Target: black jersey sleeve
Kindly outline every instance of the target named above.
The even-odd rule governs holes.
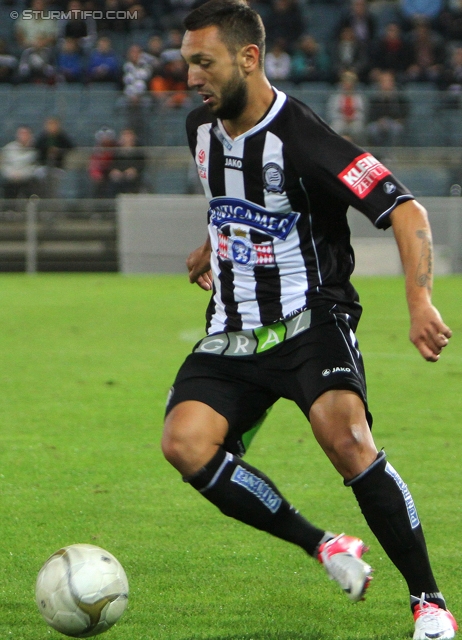
[[[293,112],[289,117],[294,126],[293,145],[295,162],[307,192],[314,190],[318,193],[324,191],[328,200],[333,197],[365,214],[376,227],[386,229],[391,225],[389,217],[394,208],[399,204],[414,197],[406,187],[376,158],[372,154],[335,133],[328,125],[305,105],[291,98],[287,107]]]

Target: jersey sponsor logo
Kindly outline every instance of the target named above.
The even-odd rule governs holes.
[[[272,513],[276,513],[282,503],[282,499],[265,481],[239,465],[235,469],[231,477],[231,482],[238,484],[257,497],[264,506]]]
[[[282,193],[285,180],[284,173],[281,167],[277,164],[273,162],[268,162],[263,168],[263,176],[264,188],[269,192]]]
[[[321,372],[323,377],[327,377],[332,374],[339,373],[351,373],[351,368],[347,367],[335,367],[331,370],[332,369],[325,369]]]
[[[210,200],[209,217],[209,222],[219,229],[231,223],[238,223],[245,224],[257,230],[282,240],[286,239],[292,230],[300,216],[298,212],[293,212],[282,214],[271,212],[253,203],[235,198],[223,197],[217,197]]]
[[[204,165],[206,158],[206,153],[204,149],[200,149],[198,153],[197,154],[197,168],[199,176],[202,179],[207,179],[207,168],[205,164]]]
[[[396,185],[390,182],[386,182],[383,187],[384,192],[389,195],[395,192],[397,187],[396,186]]]
[[[385,472],[393,478],[401,491],[405,502],[411,526],[414,530],[420,523],[420,522],[415,505],[413,499],[405,482],[403,481],[398,473],[391,464],[387,462],[385,469]]]
[[[360,199],[365,198],[377,185],[382,179],[391,173],[385,166],[369,153],[364,153],[353,160],[338,176]]]
[[[229,156],[225,156],[225,168],[229,168],[238,170],[242,170],[243,168],[243,164],[242,159],[234,157]]]

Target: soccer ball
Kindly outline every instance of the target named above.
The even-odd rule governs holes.
[[[36,585],[36,603],[45,621],[56,630],[71,637],[85,638],[97,635],[107,630],[119,620],[127,605],[129,587],[125,571],[116,558],[110,553],[96,546],[88,544],[74,544],[56,551],[43,565],[38,575]]]

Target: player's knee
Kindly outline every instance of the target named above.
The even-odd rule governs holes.
[[[165,459],[184,476],[189,476],[193,474],[197,471],[211,459],[216,452],[218,445],[202,437],[198,436],[195,430],[184,425],[176,425],[171,423],[167,423],[162,437],[161,448]]]

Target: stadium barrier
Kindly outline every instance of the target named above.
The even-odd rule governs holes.
[[[203,196],[125,196],[117,198],[117,220],[119,263],[120,271],[124,273],[186,273],[185,259],[192,250],[203,243],[206,232],[206,220],[207,202]],[[462,273],[462,197],[442,197],[426,198],[418,199],[428,210],[433,232],[435,274]],[[350,209],[349,218],[352,234],[352,242],[356,257],[356,275],[397,275],[402,272],[398,252],[391,229],[384,232],[375,228],[366,217],[357,211]]]
[[[138,194],[120,196],[116,199],[47,200],[34,197],[28,200],[0,201],[0,272],[25,272],[79,271],[137,273],[186,273],[185,260],[190,251],[203,242],[206,234],[206,217],[207,203],[203,195],[164,195]],[[435,273],[462,273],[462,200],[459,187],[453,190],[456,197],[423,197],[419,199],[428,209],[433,231],[435,250]],[[356,275],[398,275],[401,271],[398,252],[391,230],[379,231],[359,212],[350,209],[349,216],[353,245],[356,256]]]

